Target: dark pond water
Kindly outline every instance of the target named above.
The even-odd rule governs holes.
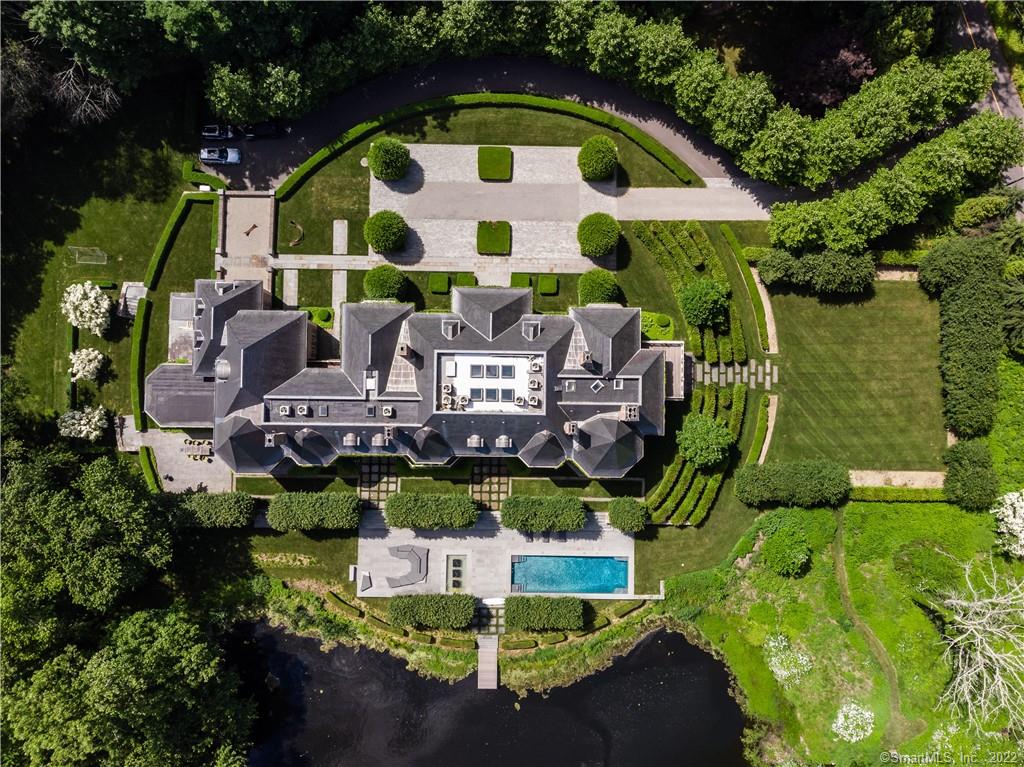
[[[460,766],[553,765],[572,767],[615,765],[698,767],[747,767],[741,753],[742,711],[728,694],[729,679],[723,665],[673,632],[654,633],[610,668],[566,688],[521,699],[507,690],[477,691],[475,675],[454,685],[423,678],[405,669],[404,662],[382,653],[341,647],[324,654],[316,640],[300,638],[259,623],[233,639],[230,656],[241,666],[249,692],[255,695],[262,710],[250,763],[256,767],[345,767]],[[266,685],[268,671],[281,683],[273,693]]]

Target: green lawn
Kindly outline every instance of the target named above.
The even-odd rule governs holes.
[[[332,293],[333,271],[328,269],[300,269],[298,273],[298,302],[299,306],[318,307],[332,307]]]
[[[999,370],[1000,384],[999,405],[994,426],[988,438],[996,471],[999,475],[1002,492],[1010,492],[1024,488],[1024,363],[1006,355],[1001,362]]]
[[[413,303],[418,311],[450,311],[450,294],[439,294],[431,293],[429,289],[429,272],[423,271],[405,271],[405,275],[407,279],[406,292],[402,301]],[[358,270],[348,270],[347,275],[347,302],[361,302],[364,297],[363,279],[366,272]],[[453,285],[455,280],[455,272],[450,274]]]
[[[938,371],[938,306],[914,282],[875,282],[873,298],[842,303],[827,303],[812,297],[790,294],[771,297],[780,342],[780,404],[769,455],[772,460],[824,457],[840,461],[855,469],[934,470],[942,468],[941,455],[946,443],[942,412],[941,386]]]
[[[353,586],[348,577],[349,565],[356,564],[358,539],[355,533],[304,532],[292,531],[287,533],[262,531],[249,534],[253,559],[257,566],[273,577],[289,580],[318,580],[340,586],[348,593],[353,593]]]
[[[574,117],[514,107],[489,107],[446,111],[412,119],[389,127],[385,132],[407,142],[497,145],[520,145],[577,146],[592,135],[607,135],[616,143],[619,153],[619,186],[652,186],[675,187],[683,185],[674,175],[637,145],[620,134]],[[369,171],[359,164],[375,136],[371,136],[332,159],[279,206],[278,251],[286,253],[331,253],[334,219],[347,219],[349,223],[348,254],[366,254],[367,247],[362,235],[362,226],[368,214]],[[290,221],[298,222],[304,229],[304,240],[296,246],[288,245],[296,231]]]
[[[125,102],[112,119],[103,124],[67,133],[41,124],[20,139],[17,151],[6,152],[4,170],[9,182],[3,188],[4,233],[3,344],[5,353],[14,353],[13,372],[24,381],[27,391],[26,406],[42,413],[66,408],[66,378],[65,321],[58,308],[66,285],[91,278],[142,281],[154,246],[182,191],[187,189],[180,176],[181,162],[195,150],[195,126],[188,123],[187,104],[199,94],[187,94],[183,81],[154,82]],[[98,387],[90,384],[80,387],[81,403],[95,401],[119,413],[130,413],[130,325],[114,318],[103,340],[83,331],[78,345],[98,348],[112,360]],[[97,246],[109,255],[105,265],[78,264],[66,246]],[[208,223],[203,239],[209,247],[210,231]]]
[[[677,338],[681,338],[684,324],[676,298],[660,267],[651,253],[636,241],[629,225],[624,225],[624,237],[620,241],[618,256],[618,268],[615,275],[629,306],[640,307],[648,311],[659,312],[672,318]]]

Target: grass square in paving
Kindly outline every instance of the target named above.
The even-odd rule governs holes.
[[[482,221],[477,223],[476,245],[478,253],[482,255],[509,255],[511,248],[511,227],[508,221]]]
[[[768,460],[786,460],[823,457],[840,461],[855,469],[939,470],[946,439],[938,364],[938,307],[915,282],[875,282],[871,298],[825,303],[814,297],[791,294],[772,296],[781,354],[779,411]]]
[[[508,181],[512,179],[513,156],[512,151],[509,147],[487,146],[480,146],[478,150],[478,171],[480,179],[486,181]]]
[[[328,307],[332,306],[332,293],[333,271],[329,269],[299,269],[298,274],[298,305],[303,306]]]

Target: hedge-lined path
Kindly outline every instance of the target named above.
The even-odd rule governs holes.
[[[583,273],[597,266],[613,270],[617,268],[614,256],[598,259],[590,259],[578,254],[567,256],[528,257],[516,255],[514,242],[510,256],[482,256],[462,257],[454,264],[450,255],[423,255],[416,251],[382,255],[378,254],[337,256],[308,254],[284,254],[270,261],[274,269],[308,269],[313,268],[364,271],[383,264],[392,264],[404,270],[450,272],[454,269],[476,273],[481,284],[508,285],[512,272],[555,274]],[[485,282],[481,274],[507,275],[509,279],[504,282]],[[475,222],[472,224],[475,239]]]
[[[478,664],[477,685],[478,689],[498,689],[498,649],[499,639],[497,633],[478,636]]]
[[[899,471],[877,470],[850,470],[850,483],[856,487],[884,487],[927,488],[943,488],[945,473],[940,471]]]
[[[389,458],[369,457],[360,461],[360,468],[358,492],[365,505],[374,508],[381,508],[388,497],[399,490],[399,479],[395,471],[394,459]]]
[[[881,265],[877,268],[875,279],[881,281],[918,281],[919,277],[917,268]]]
[[[757,268],[752,265],[750,270],[755,282],[764,309],[766,325],[768,346],[767,352],[770,354],[775,354],[779,352],[779,346],[777,330],[770,295],[760,277]]]
[[[771,390],[773,385],[779,384],[779,369],[777,364],[770,359],[763,361],[749,360],[747,364],[710,364],[706,362],[694,362],[694,380],[705,385],[713,385],[724,386],[736,383],[743,383],[753,389],[760,389]]]
[[[881,668],[886,679],[889,690],[889,701],[890,715],[883,739],[883,745],[895,746],[908,740],[925,729],[925,722],[913,722],[903,714],[897,671],[885,647],[872,630],[860,617],[856,610],[850,593],[845,561],[844,536],[844,517],[842,507],[836,512],[837,529],[832,549],[833,553],[836,578],[839,588],[840,600],[847,617],[866,640],[872,654]]]
[[[757,460],[757,464],[764,464],[771,444],[773,433],[777,418],[779,399],[779,395],[770,395],[769,400],[767,416],[767,427],[764,442]]]
[[[494,511],[499,510],[502,501],[511,494],[511,480],[507,466],[504,461],[493,459],[479,459],[473,463],[471,471],[470,492],[470,497],[484,508]]]
[[[541,58],[485,57],[467,64],[467,60],[449,60],[376,77],[332,98],[326,106],[292,123],[282,139],[245,143],[242,165],[206,169],[228,180],[235,189],[269,189],[277,187],[298,165],[350,127],[398,107],[448,95],[488,91],[530,93],[577,101],[603,110],[633,124],[663,144],[702,178],[745,178],[725,152],[675,114],[668,106],[647,100],[628,87],[582,70],[563,67]],[[768,190],[754,184],[749,191],[755,198]]]

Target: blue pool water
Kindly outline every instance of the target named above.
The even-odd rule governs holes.
[[[512,583],[522,586],[521,592],[540,593],[565,592],[578,593],[614,593],[618,590],[625,592],[628,587],[628,562],[614,557],[580,556],[546,556],[528,555],[512,563]]]

